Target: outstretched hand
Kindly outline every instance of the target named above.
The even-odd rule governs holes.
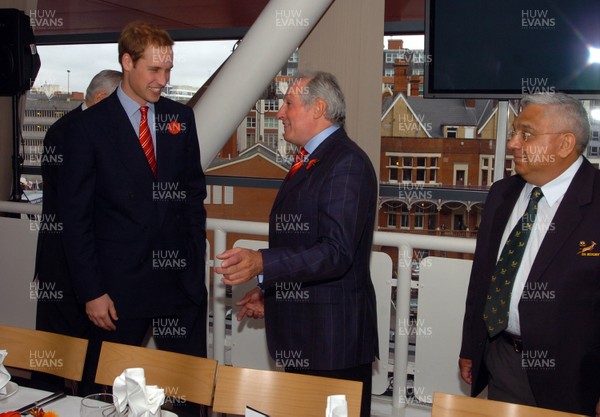
[[[258,251],[242,248],[232,248],[216,256],[216,258],[222,260],[221,265],[215,268],[216,273],[223,275],[222,282],[228,285],[239,285],[255,277],[263,272],[262,254]]]

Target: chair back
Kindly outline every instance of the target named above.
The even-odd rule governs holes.
[[[246,406],[251,407],[272,417],[300,417],[325,415],[327,403],[327,396],[332,395],[345,394],[348,402],[348,417],[356,417],[360,415],[362,387],[362,382],[320,377],[288,373],[227,366],[219,366],[213,406],[213,411],[229,414],[245,415]]]
[[[0,349],[7,350],[8,354],[5,358],[3,364],[9,367],[32,371],[42,372],[75,381],[81,381],[88,344],[87,340],[44,331],[0,325]]]
[[[431,417],[495,417],[499,416],[506,417],[585,417],[581,415],[540,408],[509,403],[462,396],[438,392],[434,392]]]
[[[166,396],[179,400],[205,405],[211,405],[214,388],[216,371],[218,362],[215,360],[177,353],[147,348],[107,342],[103,341],[95,381],[99,384],[112,386],[116,377],[120,375],[126,368],[144,368],[146,380],[149,385],[156,385],[164,389]]]

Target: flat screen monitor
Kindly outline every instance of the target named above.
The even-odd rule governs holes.
[[[425,69],[424,97],[514,99],[526,94],[561,91],[582,98],[600,98],[600,0],[427,0],[426,6]]]

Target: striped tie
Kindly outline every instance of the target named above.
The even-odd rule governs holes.
[[[288,174],[287,178],[290,179],[296,172],[305,162],[306,157],[309,153],[302,147],[299,152],[299,153],[295,155],[295,162],[291,167],[288,173]]]
[[[139,134],[139,138],[142,149],[145,155],[154,176],[156,177],[157,166],[152,138],[149,128],[147,117],[148,106],[141,106],[140,108],[141,116]]]

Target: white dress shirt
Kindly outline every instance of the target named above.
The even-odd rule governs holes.
[[[554,233],[555,226],[552,221],[569,186],[583,161],[581,155],[573,164],[558,177],[541,187],[544,197],[539,201],[536,218],[519,268],[516,275],[510,302],[508,325],[506,331],[515,335],[521,335],[518,307],[521,297],[525,288],[530,271],[546,233]],[[516,203],[505,229],[502,242],[507,240],[511,232],[526,210],[534,185],[526,183]],[[500,257],[504,244],[499,247],[498,258]]]

